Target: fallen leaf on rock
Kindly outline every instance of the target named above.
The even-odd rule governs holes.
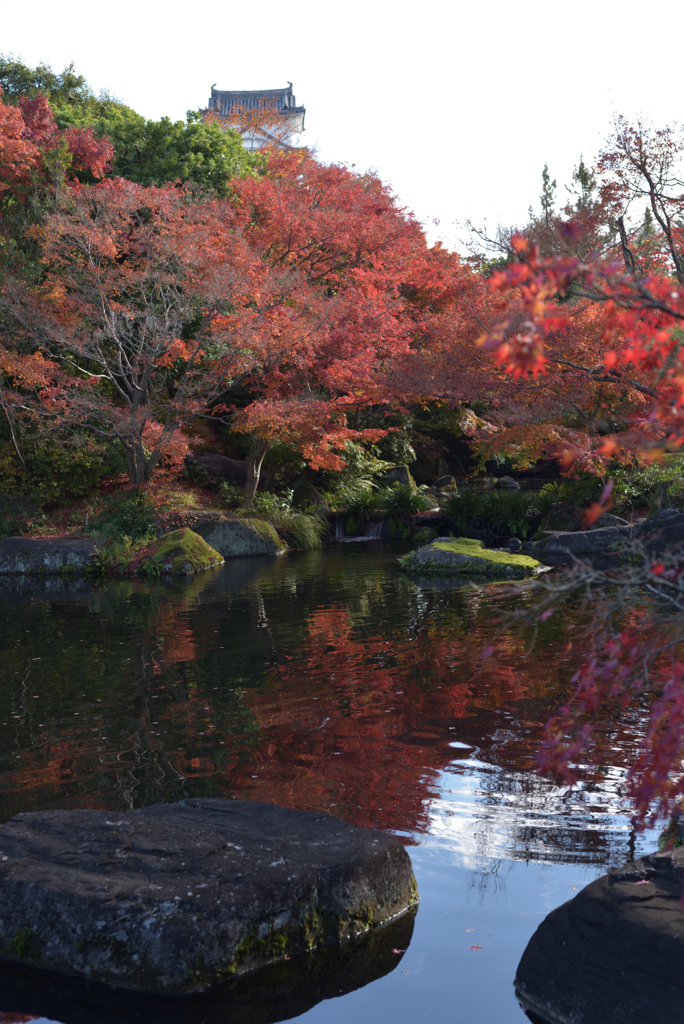
[[[483,948],[482,946],[478,945],[472,945],[468,948],[473,951],[478,950],[482,950]]]
[[[398,955],[403,953],[407,950],[403,949],[394,948],[390,951],[394,954]]]

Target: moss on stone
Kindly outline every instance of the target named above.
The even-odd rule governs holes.
[[[255,531],[262,540],[273,543],[279,552],[287,549],[287,545],[280,537],[272,524],[262,519],[254,518],[241,517],[241,521]]]
[[[482,541],[468,538],[437,539],[431,544],[435,548],[482,559],[497,565],[512,565],[530,569],[538,568],[540,563],[528,555],[518,554],[485,548]]]
[[[157,544],[148,550],[137,568],[140,575],[154,575],[158,573],[170,573],[174,575],[187,575],[207,569],[224,561],[221,555],[202,538],[188,528],[181,528],[161,537]]]
[[[410,572],[455,574],[460,575],[521,577],[527,574],[544,571],[544,567],[536,560],[526,555],[488,549],[484,547],[482,541],[468,538],[440,538],[398,559],[402,568]]]

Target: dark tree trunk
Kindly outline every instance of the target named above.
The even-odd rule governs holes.
[[[243,492],[244,503],[247,507],[251,506],[254,500],[259,482],[262,463],[265,455],[270,446],[270,442],[264,442],[253,451],[246,459],[247,469],[247,476]]]

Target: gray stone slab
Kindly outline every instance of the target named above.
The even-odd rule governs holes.
[[[91,810],[55,811],[21,814],[0,828],[0,957],[134,989],[162,993],[192,992],[322,944],[345,941],[406,911],[418,898],[409,856],[395,837],[376,830],[357,828],[328,815],[293,811],[258,802],[211,799],[197,799],[120,813]]]
[[[45,574],[89,571],[92,567],[92,560],[97,551],[97,544],[90,538],[46,538],[10,537],[0,542],[0,574]]]
[[[216,518],[205,515],[194,522],[191,528],[199,535],[225,559],[258,555],[277,555],[286,551],[286,545],[281,541],[273,527],[269,524],[259,520],[246,517]]]

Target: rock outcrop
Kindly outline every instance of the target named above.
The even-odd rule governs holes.
[[[325,814],[292,811],[259,802],[195,798],[178,804],[162,804],[127,812],[88,810],[51,811],[20,814],[0,828],[0,957],[141,991],[186,994],[320,945],[348,940],[401,914],[418,900],[410,859],[401,843],[388,833],[353,826]]]
[[[684,908],[681,901],[684,878],[684,848],[652,855],[604,875],[546,917],[530,940],[517,969],[516,991],[522,1004],[551,1024],[650,1024],[656,1021],[680,1020],[684,1003]]]
[[[155,995],[48,971],[18,962],[0,961],[0,1005],[5,1009],[5,1019],[16,1021],[38,1018],[70,1024],[256,1024],[274,1024],[285,1019],[292,1020],[326,999],[333,999],[362,987],[396,970],[411,942],[416,911],[415,907],[355,940],[315,948],[305,956],[282,959],[254,973],[234,978],[205,992],[182,995]]]
[[[578,560],[584,560],[607,565],[616,562],[626,542],[630,540],[633,532],[630,526],[622,527],[605,527],[597,529],[574,532],[559,531],[552,533],[534,545],[532,555],[540,561],[551,566],[567,566]]]
[[[527,555],[488,549],[484,547],[481,541],[464,538],[449,538],[441,537],[400,558],[400,564],[404,570],[422,575],[434,573],[505,578],[518,578],[544,571],[544,567],[535,559]]]
[[[225,559],[257,555],[277,555],[283,553],[287,547],[270,524],[262,520],[238,516],[215,516],[210,514],[197,517],[193,523],[193,530],[198,534]]]
[[[634,535],[636,541],[640,544],[652,555],[657,555],[666,551],[684,553],[684,515],[675,509],[669,508],[656,513],[639,526]]]
[[[138,570],[142,575],[156,573],[187,576],[223,563],[224,558],[200,536],[189,528],[182,528],[165,534],[152,546],[138,566]]]
[[[405,486],[415,487],[415,482],[407,465],[397,465],[388,469],[382,474],[381,479],[384,484],[393,484],[398,483]]]
[[[93,567],[93,560],[98,550],[96,543],[90,538],[66,538],[62,537],[50,538],[10,537],[0,542],[0,574],[57,574],[87,572]]]

